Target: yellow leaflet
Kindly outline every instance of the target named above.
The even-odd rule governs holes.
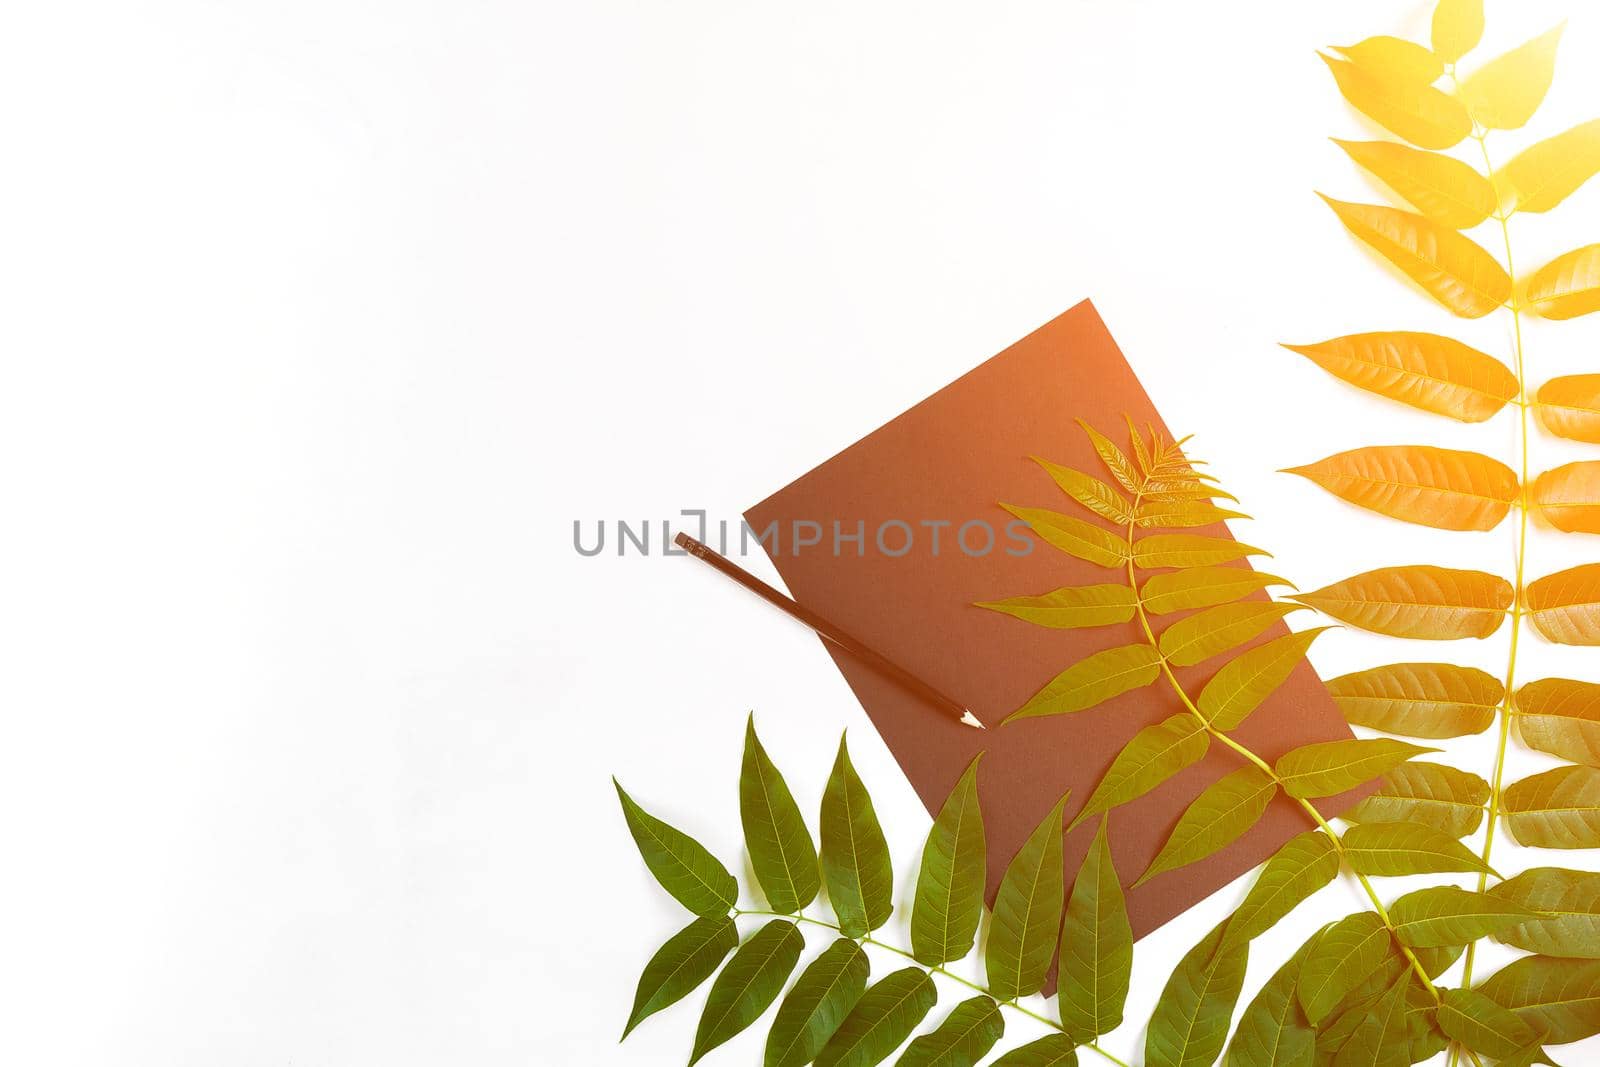
[[[1565,532],[1600,533],[1600,461],[1586,461],[1567,464],[1543,473],[1536,479],[1531,488],[1531,502],[1540,514],[1556,528]]]
[[[1449,337],[1405,330],[1348,335],[1316,344],[1283,346],[1312,360],[1328,372],[1360,388],[1409,405],[1466,422],[1481,422],[1493,416],[1518,394],[1516,376],[1500,361]]]
[[[1600,374],[1581,374],[1553,378],[1538,389],[1535,410],[1541,422],[1551,433],[1567,439],[1600,444]]]
[[[1470,228],[1482,222],[1496,209],[1496,199],[1493,184],[1470,165],[1448,156],[1386,141],[1353,142],[1334,139],[1336,143],[1360,165],[1372,173],[1429,218],[1449,228],[1458,230]]]
[[[1090,511],[1119,524],[1125,524],[1132,519],[1131,504],[1117,491],[1099,479],[1077,470],[1036,457],[1031,458],[1044,469],[1065,493]]]
[[[1007,614],[1039,626],[1062,629],[1093,627],[1130,621],[1134,614],[1136,602],[1132,589],[1123,584],[1104,584],[1079,587],[1064,587],[1042,595],[1017,597],[995,602],[980,602],[976,606]]]
[[[1154,575],[1145,582],[1141,594],[1147,612],[1158,615],[1181,610],[1213,606],[1234,601],[1273,585],[1292,585],[1284,579],[1242,567],[1195,567]]]
[[[1514,598],[1513,588],[1507,580],[1481,571],[1446,569],[1428,564],[1376,569],[1292,598],[1358,628],[1395,637],[1436,640],[1488,637],[1499,628]]]
[[[1511,159],[1499,172],[1499,182],[1509,210],[1534,213],[1546,212],[1558,205],[1600,170],[1600,118],[1582,124],[1552,138],[1536,143]]]
[[[1191,666],[1251,640],[1288,614],[1299,609],[1298,605],[1269,602],[1244,602],[1213,607],[1175,622],[1162,633],[1159,644],[1162,655],[1177,666]]]
[[[1343,202],[1325,196],[1321,197],[1351,232],[1369,244],[1445,307],[1460,317],[1479,318],[1504,305],[1512,295],[1512,280],[1496,259],[1472,240],[1421,215],[1382,206]]]
[[[1524,743],[1530,747],[1576,763],[1600,768],[1600,684],[1561,678],[1546,678],[1524,684],[1515,695],[1515,720]]]
[[[1108,531],[1091,523],[1045,509],[1026,508],[1003,504],[1004,508],[1028,524],[1031,530],[1053,546],[1071,555],[1089,562],[1109,567],[1125,562],[1128,550],[1124,541]]]
[[[1318,628],[1279,637],[1243,653],[1221,668],[1201,692],[1197,702],[1199,709],[1215,728],[1226,732],[1237,728],[1274,691],[1283,683],[1304,658],[1309,645],[1327,628]]]
[[[1561,644],[1587,646],[1600,645],[1600,564],[1586,564],[1543,577],[1529,584],[1525,589],[1524,600],[1531,621],[1537,630],[1551,641]]]
[[[1499,461],[1480,454],[1418,445],[1370,446],[1332,455],[1318,462],[1285,471],[1305,477],[1347,501],[1403,521],[1448,530],[1489,530],[1502,521],[1519,492],[1517,473]]]
[[[1130,492],[1138,492],[1143,477],[1120,448],[1080,418],[1078,422],[1089,438],[1095,450],[1110,471],[1121,485]],[[1138,445],[1137,433],[1133,438]]]
[[[1191,500],[1148,500],[1139,507],[1136,521],[1139,527],[1183,528],[1209,525],[1236,518],[1250,518],[1243,513],[1217,507],[1206,500],[1195,499]]]
[[[1523,301],[1529,311],[1546,319],[1563,320],[1588,314],[1600,309],[1600,244],[1592,244],[1557,257],[1528,278]]]
[[[1086,709],[1127,691],[1150,684],[1160,674],[1160,658],[1155,649],[1145,643],[1114,648],[1096,653],[1066,669],[1042,689],[1021,708],[1006,718],[1005,724],[1019,719],[1068,713]]]
[[[1135,883],[1140,885],[1161,873],[1181,867],[1210,855],[1229,845],[1256,824],[1277,791],[1276,781],[1265,771],[1253,765],[1247,765],[1212,784],[1185,811],[1158,855]]]
[[[1479,43],[1484,29],[1483,0],[1441,0],[1434,11],[1431,35],[1433,50],[1445,64],[1453,64]]]
[[[1471,132],[1471,121],[1460,101],[1432,87],[1370,72],[1354,63],[1320,56],[1328,66],[1341,93],[1348,102],[1380,125],[1409,142],[1422,148],[1445,149],[1457,144]]]
[[[1553,79],[1555,59],[1564,23],[1487,63],[1461,83],[1461,95],[1475,121],[1486,128],[1507,130],[1520,128],[1530,119],[1544,98]]]
[[[1381,35],[1368,38],[1353,46],[1337,46],[1333,49],[1373,76],[1419,86],[1429,85],[1442,76],[1444,64],[1434,53],[1424,46],[1397,37]]]

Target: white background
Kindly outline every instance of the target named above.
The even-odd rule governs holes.
[[[928,820],[813,637],[691,561],[575,554],[571,523],[669,518],[687,506],[729,518],[1082,297],[1092,296],[1159,406],[1259,519],[1237,529],[1307,589],[1378,564],[1435,561],[1508,570],[1511,532],[1446,535],[1361,514],[1276,469],[1364,443],[1422,441],[1513,454],[1513,418],[1464,427],[1369,399],[1275,346],[1373,328],[1440,329],[1505,354],[1505,318],[1460,324],[1381,269],[1311,194],[1383,198],[1326,137],[1373,134],[1342,104],[1313,49],[1381,32],[1425,37],[1425,5],[1053,1],[1035,4],[319,2],[35,4],[14,10],[1,40],[6,384],[0,402],[5,499],[3,834],[0,1050],[36,1065],[671,1064],[686,1058],[702,992],[617,1043],[640,966],[684,919],[635,857],[608,776],[734,863],[741,855],[734,784],[747,708],[806,809],[813,812],[842,728],[908,875]],[[1490,0],[1487,55],[1573,13],[1556,87],[1530,134],[1544,137],[1600,113],[1600,20],[1575,2]],[[1242,895],[1235,885],[1139,945],[1128,1023],[1105,1046],[1128,1057],[1170,966]],[[1444,657],[1502,670],[1505,640],[1418,647],[1340,632],[1314,650],[1324,675],[1394,659]],[[1513,223],[1525,265],[1600,237],[1600,192],[1587,190],[1553,215]],[[1530,328],[1532,378],[1595,368],[1600,321]],[[1257,944],[1246,999],[1312,926],[1361,901],[1340,883]],[[1593,653],[1531,643],[1524,671],[1600,679]],[[1597,544],[1538,534],[1531,574],[1594,557]],[[709,1062],[758,1063],[761,1025]],[[1484,770],[1489,735],[1451,744],[1450,759]],[[1503,868],[1593,857],[1521,854],[1503,846]],[[1540,439],[1536,467],[1581,455]],[[1530,131],[1492,139],[1502,160]]]

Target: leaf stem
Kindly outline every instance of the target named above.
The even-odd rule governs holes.
[[[1525,370],[1521,307],[1516,294],[1515,262],[1509,227],[1509,213],[1506,209],[1487,144],[1487,130],[1476,130],[1473,135],[1478,142],[1488,178],[1494,191],[1496,212],[1505,248],[1507,272],[1512,281],[1512,296],[1508,306],[1512,316],[1514,341],[1514,371],[1518,385],[1520,476],[1520,511],[1515,557],[1514,597],[1510,620],[1511,628],[1503,698],[1499,709],[1497,746],[1487,812],[1485,838],[1481,856],[1486,869],[1478,875],[1478,893],[1487,890],[1489,877],[1488,868],[1493,851],[1500,814],[1517,670],[1517,662],[1524,610],[1523,593],[1528,542],[1529,510],[1527,496],[1529,473],[1529,405]],[[1476,942],[1466,948],[1462,985],[1471,988],[1476,952]]]
[[[1002,1007],[1007,1007],[1056,1031],[1066,1033],[1063,1024],[1023,1006],[1015,1000],[1002,1000],[993,996],[989,989],[952,972],[941,965],[930,966],[922,963],[909,951],[881,941],[869,935],[859,939],[860,943],[878,948],[911,961],[931,973],[944,977],[980,994],[991,997]],[[736,907],[730,911],[731,917],[754,916],[790,919],[828,930],[842,937],[846,936],[838,925],[797,913],[789,913],[757,909],[744,909]],[[1091,1041],[1081,1046],[1096,1053],[1117,1067],[1130,1067],[1130,1065]]]

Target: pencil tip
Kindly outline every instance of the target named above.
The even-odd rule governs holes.
[[[986,728],[982,722],[969,710],[965,710],[960,720],[963,723],[981,730]]]

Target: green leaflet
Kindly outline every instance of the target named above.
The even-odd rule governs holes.
[[[664,889],[694,914],[708,916],[727,913],[737,898],[737,882],[724,866],[694,839],[650,815],[637,805],[613,778],[629,830],[648,868]]]
[[[1515,961],[1489,978],[1479,989],[1496,1003],[1513,1011],[1537,1031],[1545,1034],[1545,1043],[1557,1045],[1571,1043],[1600,1033],[1600,961],[1560,959],[1543,956],[1528,956]]]
[[[1600,848],[1600,770],[1582,766],[1559,768],[1524,779],[1506,788],[1503,797],[1506,825],[1518,842],[1526,846],[1560,849]]]
[[[1312,1067],[1315,1053],[1315,1033],[1302,1016],[1295,994],[1300,965],[1306,950],[1302,949],[1272,976],[1244,1011],[1228,1046],[1225,1062],[1231,1067]]]
[[[821,807],[821,866],[828,889],[829,902],[846,937],[861,938],[887,921],[892,910],[893,872],[889,851],[868,793],[849,760],[845,739],[841,737],[837,758],[826,786]]]
[[[933,1032],[916,1037],[896,1063],[902,1067],[973,1067],[999,1041],[1004,1031],[1004,1022],[998,1004],[988,996],[980,995],[961,1002]]]
[[[1030,836],[1010,864],[997,891],[985,953],[989,992],[998,1000],[1010,1000],[1035,993],[1042,988],[1055,951],[1064,903],[1063,836],[1062,813],[1066,799],[1064,795]]]
[[[1516,1014],[1500,1006],[1481,992],[1464,989],[1447,989],[1442,991],[1442,999],[1437,1015],[1438,1025],[1447,1036],[1473,1051],[1499,1059],[1511,1056],[1528,1045],[1538,1043],[1540,1036]]]
[[[1496,711],[1504,697],[1504,687],[1498,679],[1481,670],[1444,663],[1395,663],[1337,677],[1327,683],[1328,690],[1350,723],[1412,738],[1439,739],[1479,734],[1494,722]]]
[[[1311,643],[1328,628],[1321,627],[1276,638],[1243,653],[1222,667],[1200,693],[1197,703],[1200,711],[1216,729],[1226,732],[1239,727],[1288,677],[1304,658]]]
[[[764,1067],[802,1067],[814,1059],[861,997],[866,987],[870,966],[867,956],[860,946],[847,938],[839,938],[804,970],[779,1007],[765,1047]]]
[[[1333,1067],[1338,1053],[1351,1039],[1374,1009],[1383,994],[1398,976],[1401,961],[1386,961],[1385,966],[1376,971],[1345,997],[1319,1026],[1316,1033],[1316,1061],[1320,1067]]]
[[[944,804],[931,829],[924,848],[914,900],[911,927],[913,953],[918,962],[930,967],[962,958],[970,951],[982,914],[985,877],[985,839],[976,781],[980,753],[968,766]]]
[[[1440,764],[1407,762],[1384,774],[1379,791],[1356,805],[1343,817],[1354,822],[1405,822],[1429,827],[1455,838],[1463,837],[1476,831],[1482,820],[1490,791],[1489,784],[1478,776]]]
[[[1080,471],[1036,457],[1031,457],[1056,483],[1067,495],[1092,512],[1119,525],[1127,525],[1134,517],[1131,504],[1122,494],[1099,479]]]
[[[1140,595],[1147,613],[1161,615],[1181,610],[1210,607],[1233,602],[1274,585],[1292,585],[1286,580],[1245,567],[1198,567],[1153,575],[1144,583]]]
[[[1194,716],[1184,712],[1175,715],[1160,723],[1141,729],[1119,753],[1069,828],[1074,828],[1085,820],[1143,795],[1204,757],[1209,745],[1209,737],[1204,727]]]
[[[1063,587],[1039,596],[1023,596],[995,602],[980,602],[976,606],[1010,615],[1032,624],[1055,629],[1087,628],[1126,622],[1133,618],[1136,608],[1136,598],[1132,589],[1124,584],[1101,584],[1078,587]]]
[[[1209,608],[1175,622],[1161,634],[1159,644],[1162,655],[1176,666],[1188,666],[1196,664],[1254,639],[1291,612],[1302,609],[1301,605],[1281,603],[1248,601]]]
[[[1064,1030],[1077,1042],[1088,1042],[1120,1025],[1131,978],[1133,939],[1122,890],[1108,846],[1106,824],[1103,819],[1075,880],[1062,927],[1058,1005]]]
[[[1142,569],[1207,567],[1244,559],[1252,555],[1268,555],[1264,551],[1231,539],[1188,534],[1157,534],[1140,538],[1134,543],[1133,560]]]
[[[1343,842],[1347,859],[1358,873],[1375,876],[1397,876],[1432,873],[1465,872],[1494,873],[1477,855],[1449,835],[1426,826],[1409,823],[1364,823],[1352,827],[1344,834]]]
[[[1305,955],[1297,988],[1297,999],[1313,1027],[1320,1024],[1343,998],[1391,957],[1394,949],[1388,930],[1379,916],[1372,912],[1362,912],[1347,917],[1329,927]]]
[[[1530,747],[1573,762],[1600,768],[1600,685],[1560,678],[1549,678],[1528,683],[1517,691],[1515,699],[1515,720],[1522,740]]]
[[[1062,714],[1087,709],[1127,691],[1147,685],[1156,680],[1161,670],[1159,653],[1147,644],[1142,643],[1112,648],[1094,653],[1063,671],[1020,708],[1005,719],[1002,725],[1024,718]]]
[[[748,719],[739,788],[741,822],[754,873],[772,911],[795,913],[815,900],[820,884],[817,854],[802,815],[784,779],[759,742],[751,715]]]
[[[1062,1034],[1053,1034],[1009,1051],[993,1062],[992,1067],[1078,1067],[1076,1047],[1072,1039]]]
[[[1322,831],[1309,831],[1290,839],[1268,862],[1240,906],[1227,923],[1226,938],[1229,943],[1252,940],[1269,929],[1309,896],[1332,881],[1338,873],[1340,860],[1332,842]]]
[[[1257,766],[1247,765],[1210,785],[1186,810],[1159,853],[1135,885],[1140,885],[1159,874],[1184,866],[1214,853],[1236,840],[1256,824],[1277,792],[1276,781]]]
[[[892,973],[869,988],[824,1047],[815,1062],[820,1067],[870,1067],[883,1061],[899,1047],[937,1002],[937,991],[929,973],[914,965]]]
[[[1449,1043],[1448,1039],[1438,1028],[1436,1018],[1436,1005],[1431,995],[1418,983],[1412,982],[1408,989],[1407,1022],[1410,1064],[1423,1063],[1446,1049]]]
[[[1466,945],[1507,928],[1532,916],[1533,912],[1512,902],[1448,886],[1442,886],[1412,892],[1397,899],[1389,909],[1397,935],[1403,943],[1412,948]]]
[[[1600,873],[1544,867],[1528,870],[1488,890],[1489,896],[1538,912],[1540,916],[1501,929],[1496,936],[1504,944],[1549,956],[1581,958],[1600,958]]]
[[[1407,1020],[1407,995],[1411,980],[1410,972],[1403,972],[1389,987],[1362,1015],[1356,1029],[1340,1048],[1334,1060],[1334,1067],[1409,1067],[1411,1061],[1409,1057],[1410,1045]]]
[[[1275,768],[1289,795],[1299,798],[1310,798],[1330,796],[1359,786],[1420,754],[1438,751],[1388,739],[1361,739],[1326,742],[1307,745],[1287,753],[1277,761]]]
[[[1124,540],[1101,527],[1080,519],[1045,509],[1019,507],[1008,504],[1000,505],[1026,523],[1032,531],[1049,544],[1070,555],[1104,567],[1114,567],[1123,564],[1127,558],[1127,546]]]
[[[738,934],[733,920],[725,915],[697,918],[662,945],[648,962],[639,980],[632,1009],[622,1035],[624,1039],[644,1019],[681,999],[711,976],[724,959],[738,944]]]
[[[1242,988],[1248,957],[1248,942],[1225,946],[1222,926],[1218,926],[1185,955],[1165,986],[1152,1015],[1145,1043],[1145,1067],[1211,1067],[1226,1043],[1232,1013]]]
[[[793,922],[777,919],[768,923],[737,950],[713,983],[697,1029],[690,1061],[691,1066],[710,1051],[744,1030],[763,1014],[779,994],[798,961],[805,940]]]

